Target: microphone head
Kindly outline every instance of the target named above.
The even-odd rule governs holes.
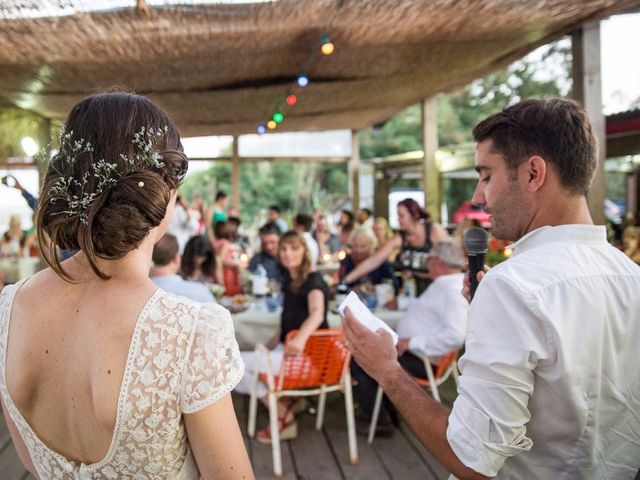
[[[488,249],[488,233],[483,228],[475,227],[468,230],[464,233],[464,245],[467,252],[473,255],[482,254],[486,254]]]

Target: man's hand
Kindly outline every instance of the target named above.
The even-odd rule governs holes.
[[[359,322],[347,306],[342,322],[347,340],[346,344],[357,363],[373,378],[382,385],[384,379],[402,369],[397,359],[397,351],[393,344],[391,336],[385,331],[381,329],[374,333]]]
[[[401,338],[400,340],[399,338],[397,345],[396,344],[397,353],[398,357],[400,357],[408,350],[410,338]]]
[[[465,299],[471,304],[470,283],[470,273],[468,270],[469,266],[468,263],[464,263],[464,269],[468,271],[465,274],[463,282],[463,288],[461,292]],[[481,282],[486,272],[487,272],[491,269],[486,265],[483,266],[483,271],[479,271],[477,274],[478,283]]]

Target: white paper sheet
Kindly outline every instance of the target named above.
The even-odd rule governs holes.
[[[349,307],[354,316],[365,326],[374,332],[380,329],[386,330],[392,337],[394,345],[397,344],[398,336],[386,323],[377,317],[362,303],[357,294],[352,291],[342,303],[338,306],[338,310],[341,316],[344,316],[344,311],[345,307]]]

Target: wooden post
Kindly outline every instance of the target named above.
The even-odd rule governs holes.
[[[423,184],[423,188],[425,196],[425,208],[431,215],[433,222],[440,222],[441,188],[440,174],[435,161],[436,152],[438,148],[437,123],[437,100],[434,96],[423,100],[421,104],[422,110],[422,119],[423,147],[424,157],[422,170]]]
[[[232,145],[232,159],[231,182],[231,202],[234,207],[240,208],[240,160],[238,150],[238,136],[234,134]]]
[[[360,207],[360,196],[359,179],[360,157],[359,142],[356,130],[352,130],[352,151],[348,166],[349,196],[352,202],[352,210],[355,214]]]
[[[51,136],[51,119],[42,117],[38,123],[37,142],[40,149],[47,149],[51,144],[52,139]],[[39,179],[38,177],[39,191],[41,188],[41,184],[44,179],[48,162],[33,160],[35,161]]]
[[[374,213],[376,217],[382,217],[388,220],[389,216],[388,198],[389,196],[391,180],[382,168],[377,168],[374,172]]]
[[[603,113],[602,98],[601,66],[600,49],[600,22],[592,22],[583,25],[581,29],[572,34],[572,43],[573,63],[572,67],[573,85],[573,98],[581,103],[587,112],[595,131],[598,144],[598,161],[592,186],[587,199],[591,215],[595,224],[605,224],[604,207],[604,202],[606,195],[606,188],[604,168],[604,162],[606,158],[606,141],[605,118]]]

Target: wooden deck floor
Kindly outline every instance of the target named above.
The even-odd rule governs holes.
[[[372,445],[367,445],[365,437],[358,436],[359,465],[351,465],[349,461],[344,402],[342,394],[336,393],[328,397],[325,423],[322,431],[315,430],[315,416],[309,413],[298,415],[298,439],[282,443],[284,478],[292,480],[332,479],[395,480],[414,479],[433,480],[448,479],[448,474],[419,443],[404,422],[389,438],[377,438]],[[248,407],[248,397],[234,395],[235,407],[255,473],[258,479],[272,479],[271,447],[257,442],[246,437],[246,422]],[[17,480],[32,479],[19,460],[3,420],[0,429],[0,478],[4,480]],[[268,412],[260,406],[257,427],[268,424]],[[451,397],[445,393],[444,398]]]

